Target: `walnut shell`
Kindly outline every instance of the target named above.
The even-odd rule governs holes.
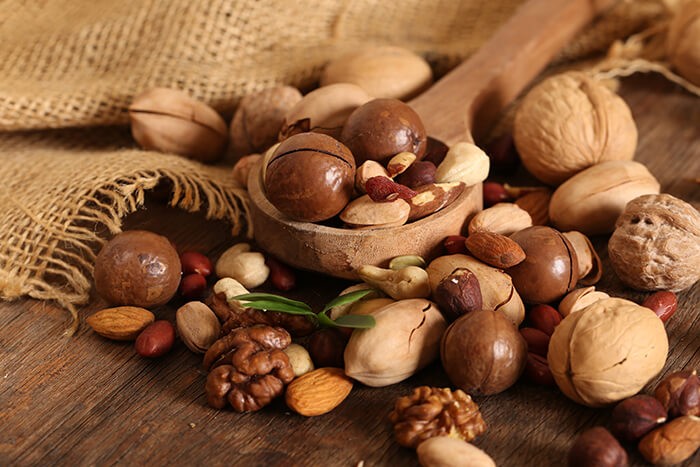
[[[635,394],[645,386],[664,366],[668,351],[668,340],[663,322],[650,310],[627,300],[616,298],[608,298],[596,302],[580,311],[567,315],[556,328],[549,343],[548,362],[555,381],[564,394],[578,403],[592,407],[598,407],[613,403]]]
[[[529,172],[545,183],[557,185],[584,169],[600,162],[611,160],[629,160],[633,158],[637,142],[637,130],[629,108],[623,100],[603,85],[582,73],[566,73],[546,79],[527,94],[516,114],[514,125],[514,140],[522,161]]]
[[[611,263],[618,276],[626,285],[639,290],[663,290],[680,291],[693,285],[700,277],[700,213],[691,205],[668,194],[640,196],[629,202],[617,222],[615,231],[608,242],[608,249]]]
[[[670,23],[666,47],[669,60],[673,66],[682,76],[696,85],[700,86],[700,1],[689,1],[682,4]]]
[[[644,165],[634,161],[607,161],[589,168],[579,173],[557,188],[550,201],[549,216],[554,226],[561,231],[576,230],[588,235],[606,234],[614,230],[616,221],[628,202],[641,195],[659,193],[660,184]]]

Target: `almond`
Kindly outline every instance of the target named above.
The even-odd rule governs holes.
[[[473,256],[487,264],[500,269],[505,269],[516,265],[525,260],[526,255],[522,248],[514,241],[503,235],[485,231],[476,231],[467,237],[465,244]]]
[[[303,375],[291,382],[287,388],[285,399],[289,408],[304,416],[316,416],[329,412],[339,405],[349,394],[353,385],[351,379],[347,377],[342,369],[338,368],[327,367],[317,369]]]
[[[533,225],[532,219],[528,213],[515,204],[511,203],[499,203],[476,214],[471,221],[468,228],[470,234],[475,232],[481,230],[497,233],[508,236]]]
[[[117,307],[104,309],[87,318],[86,322],[96,333],[106,338],[123,341],[136,339],[139,334],[150,324],[154,322],[155,316],[149,311],[143,308],[130,306]]]

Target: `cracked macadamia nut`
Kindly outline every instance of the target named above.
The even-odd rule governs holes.
[[[663,323],[652,311],[627,300],[616,298],[608,298],[596,302],[580,311],[567,315],[555,329],[550,341],[547,357],[552,374],[562,392],[577,403],[593,407],[599,407],[616,402],[639,392],[664,366],[668,351],[668,340]]]
[[[167,238],[149,231],[132,230],[118,234],[103,247],[96,259],[94,274],[95,287],[98,295],[113,305],[130,305],[148,308],[164,305],[176,294],[179,285],[181,274],[181,265],[178,253]]]
[[[700,213],[691,205],[668,194],[641,196],[629,202],[617,222],[615,231],[608,242],[608,250],[612,266],[620,279],[627,285],[635,289],[647,291],[658,290],[678,291],[691,287],[700,277]]]
[[[314,222],[326,220],[341,212],[350,200],[353,191],[355,176],[355,159],[349,149],[332,137],[318,133],[303,133],[288,138],[278,146],[267,165],[264,182],[266,194],[271,203],[284,214],[297,221]]]
[[[604,161],[615,160],[629,160],[633,158],[637,142],[637,130],[629,108],[623,100],[598,81],[582,73],[575,72],[557,75],[546,79],[527,94],[516,114],[514,125],[514,139],[522,161],[528,171],[543,182],[554,185],[560,184],[583,169]]]
[[[408,105],[396,99],[374,99],[359,107],[349,116],[342,131],[340,139],[352,152],[359,164],[367,160],[385,162],[401,152],[411,152],[419,159],[423,157],[427,147],[427,137],[424,125],[417,113]]]

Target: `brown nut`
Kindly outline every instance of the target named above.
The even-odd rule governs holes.
[[[648,462],[657,465],[667,465],[680,463],[691,457],[700,447],[700,417],[688,415],[677,418],[647,434],[640,442],[638,447],[640,452]]]
[[[308,132],[322,133],[333,137],[338,138],[349,115],[357,108],[372,99],[363,89],[356,85],[349,83],[337,83],[315,89],[306,95],[287,112],[278,139],[282,141],[296,134]]]
[[[446,207],[456,200],[464,191],[465,185],[460,182],[453,182],[451,183],[436,183],[422,186],[416,189],[416,195],[407,200],[410,207],[410,211],[408,221],[412,221],[417,220],[432,214]]]
[[[355,161],[349,149],[331,137],[317,133],[304,133],[287,138],[275,151],[268,163],[264,182],[266,194],[271,203],[280,211],[294,220],[312,222],[326,220],[338,214],[350,200],[353,190],[355,175]]]
[[[515,200],[515,204],[530,214],[533,225],[549,225],[549,205],[552,195],[552,191],[548,189],[541,189],[527,193]]]
[[[296,88],[289,86],[275,86],[243,97],[232,119],[230,128],[231,146],[234,155],[239,157],[254,153],[261,153],[277,142],[278,135],[288,111],[302,99],[302,95]]]
[[[515,233],[509,237],[521,246],[526,255],[526,260],[506,271],[511,277],[516,289],[526,303],[547,303],[557,300],[575,287],[578,277],[578,262],[575,251],[566,237],[556,230],[546,226],[533,226]]]
[[[427,88],[432,82],[432,72],[428,63],[421,57],[410,50],[394,46],[385,45],[369,47],[348,53],[331,60],[325,68],[320,78],[321,86],[337,83],[352,83],[358,85],[369,94],[376,97],[408,100]]]
[[[546,358],[532,352],[528,352],[524,373],[524,377],[529,381],[535,384],[545,386],[555,386],[555,381],[551,372]]]
[[[503,235],[485,231],[478,231],[469,235],[466,240],[466,246],[473,256],[487,264],[496,268],[505,269],[515,266],[525,260],[525,253],[521,247],[514,241]]]
[[[468,252],[466,248],[466,237],[459,235],[453,235],[445,238],[443,242],[443,246],[445,250],[448,255],[455,254],[465,254]]]
[[[187,251],[180,254],[180,260],[183,274],[188,274],[197,273],[205,277],[209,276],[213,270],[212,263],[208,257],[201,253],[192,251]]]
[[[199,353],[205,353],[208,348],[218,339],[221,329],[219,321],[216,315],[208,306],[201,302],[196,301],[192,301],[179,308],[176,313],[176,325],[179,337],[183,342],[192,352]]]
[[[535,328],[524,327],[519,329],[520,333],[526,341],[528,352],[536,354],[545,358],[547,357],[547,355],[550,338],[547,334]]]
[[[161,357],[169,352],[173,345],[175,340],[175,330],[170,322],[163,320],[157,320],[144,329],[137,338],[134,345],[136,352],[141,356],[151,358]]]
[[[655,391],[655,396],[662,404],[671,418],[686,415],[700,415],[700,379],[697,374],[696,370],[685,370],[683,371],[675,372],[668,375],[660,382]]]
[[[113,305],[131,305],[147,308],[165,305],[176,293],[179,285],[181,273],[181,264],[178,254],[167,238],[148,231],[131,230],[118,234],[103,247],[96,259],[94,273],[95,288],[100,297]]]
[[[352,390],[353,384],[352,380],[345,375],[342,369],[336,368],[318,368],[293,380],[287,387],[285,395],[285,400],[289,408],[301,415],[308,416],[317,416],[329,412],[342,403]]]
[[[253,168],[262,163],[263,156],[256,154],[251,154],[242,157],[235,162],[232,171],[232,176],[239,186],[247,189],[248,178]]]
[[[449,148],[445,143],[432,137],[428,136],[427,141],[427,145],[426,152],[422,160],[429,161],[433,163],[437,167],[445,158]]]
[[[179,288],[179,293],[181,297],[187,300],[196,300],[202,298],[205,294],[207,285],[206,278],[200,274],[196,273],[188,274],[182,277]]]
[[[636,441],[655,428],[667,421],[667,412],[659,401],[655,398],[651,396],[639,394],[624,400],[617,404],[613,410],[610,425],[610,430],[618,439],[631,442]]]
[[[129,108],[132,135],[139,145],[145,149],[177,154],[205,162],[214,162],[221,156],[228,140],[228,130],[226,124],[220,115],[208,105],[192,98],[187,94],[179,90],[163,88],[154,88],[135,97]]]
[[[568,460],[569,467],[626,467],[628,464],[628,457],[626,451],[607,429],[600,427],[593,427],[583,432],[576,440],[569,451]]]
[[[86,319],[87,324],[92,328],[94,332],[106,338],[119,341],[126,340],[133,340],[149,325],[155,320],[155,316],[150,311],[139,307],[123,306],[100,310]]]
[[[308,351],[316,367],[329,367],[344,368],[344,363],[343,356],[348,339],[342,332],[337,329],[331,328],[324,328],[316,331],[310,336],[308,343]]]
[[[449,326],[443,336],[441,344],[441,357],[443,366],[452,384],[470,394],[495,394],[503,391],[513,385],[524,371],[527,353],[527,344],[511,321],[501,313],[492,311],[478,310],[462,316]]]
[[[435,182],[436,167],[431,161],[417,161],[412,164],[401,174],[396,179],[397,182],[410,188],[415,189],[421,186],[431,184]]]
[[[650,309],[665,323],[671,318],[676,311],[678,303],[676,295],[672,292],[668,291],[660,291],[650,295],[642,302],[642,306]]]
[[[514,174],[520,164],[520,157],[515,146],[512,134],[507,133],[499,136],[489,142],[485,148],[491,162],[491,166],[494,173],[502,175],[510,175]]]
[[[478,279],[474,273],[468,269],[464,268],[460,268],[441,280],[433,294],[433,298],[441,311],[448,321],[453,321],[466,313],[477,310],[481,310],[483,306],[481,291]]]
[[[556,309],[546,304],[540,304],[531,308],[528,314],[528,319],[532,327],[533,327],[542,331],[546,334],[550,336],[553,334],[555,327],[561,322],[562,317]]]
[[[484,182],[482,186],[483,198],[484,207],[487,208],[503,202],[509,202],[511,199],[509,195],[506,191],[504,187],[501,183],[493,182]]]
[[[265,259],[265,263],[270,271],[269,280],[276,289],[283,291],[289,291],[295,288],[296,284],[296,277],[294,272],[290,267],[279,261],[271,257],[267,256]]]
[[[476,214],[469,223],[468,230],[470,234],[480,230],[501,234],[507,236],[524,229],[532,226],[532,219],[528,213],[513,203],[499,203]]]
[[[396,99],[375,99],[357,108],[349,117],[341,134],[340,140],[347,146],[360,164],[366,160],[385,161],[401,152],[412,152],[419,160],[424,155],[427,144],[426,130],[419,116],[411,107]]]

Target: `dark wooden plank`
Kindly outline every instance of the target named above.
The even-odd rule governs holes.
[[[308,419],[292,413],[279,401],[257,413],[243,415],[207,408],[203,390],[205,375],[200,368],[200,359],[178,343],[172,353],[157,361],[147,361],[136,356],[131,345],[109,342],[95,335],[83,324],[77,337],[62,337],[67,315],[52,304],[23,300],[0,304],[0,465],[153,464],[307,465],[354,465],[364,460],[366,465],[416,465],[415,453],[396,445],[386,417],[396,397],[421,384],[444,386],[450,384],[437,363],[403,383],[376,390],[357,385],[347,400],[329,415]],[[476,443],[503,465],[563,465],[569,446],[579,430],[608,421],[610,409],[594,410],[574,404],[556,390],[519,383],[501,395],[477,398],[490,429]],[[633,110],[640,132],[638,159],[648,165],[666,191],[700,206],[700,188],[689,180],[700,175],[700,107],[697,99],[656,77],[630,78],[621,91]],[[128,218],[127,228],[145,228],[169,235],[180,248],[196,248],[215,257],[233,242],[224,223],[203,220],[200,216],[172,210],[151,202],[145,209]],[[680,295],[680,310],[667,325],[672,350],[663,373],[684,368],[700,368],[700,284]],[[345,282],[304,275],[301,289],[295,295],[319,303],[341,290]],[[599,288],[639,302],[647,295],[625,289],[608,267]],[[81,312],[81,320],[105,304],[95,297]],[[178,302],[156,310],[159,317],[172,320]],[[605,237],[595,240],[607,266]],[[636,466],[644,463],[631,447],[631,459]],[[700,462],[700,454],[696,454],[686,465]]]

